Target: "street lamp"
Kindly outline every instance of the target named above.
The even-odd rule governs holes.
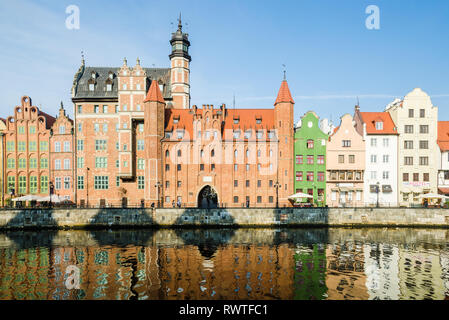
[[[50,202],[50,207],[52,207],[52,195],[54,190],[54,186],[52,181],[51,180],[49,186]]]
[[[278,181],[276,181],[275,185],[274,183],[274,188],[276,188],[276,208],[279,208],[279,203],[278,190],[281,185],[280,185]]]
[[[87,169],[86,174],[86,207],[89,208],[89,180],[88,176],[90,168],[89,167],[85,168]]]
[[[378,181],[376,185],[377,198],[377,202],[376,206],[378,209],[379,205],[379,198],[380,184]]]
[[[156,185],[155,183],[155,187],[157,188],[157,198],[158,208],[160,207],[160,203],[159,190],[161,186],[162,185],[160,181],[157,181]]]

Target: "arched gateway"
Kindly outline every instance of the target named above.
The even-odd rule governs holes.
[[[198,195],[198,208],[217,208],[218,206],[218,198],[217,194],[214,189],[210,186],[206,184],[201,190]]]

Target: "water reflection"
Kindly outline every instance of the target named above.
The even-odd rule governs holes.
[[[323,229],[277,229],[143,230],[29,232],[16,232],[0,233],[0,299],[45,299],[56,300],[79,299],[305,299],[449,299],[449,231],[441,229],[434,230],[418,229]],[[80,288],[70,290],[66,288],[67,266],[76,265],[80,270]]]

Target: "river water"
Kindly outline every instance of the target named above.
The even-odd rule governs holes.
[[[366,229],[321,228],[314,229],[192,229],[73,231],[21,231],[0,233],[0,299],[95,300],[153,299],[275,299],[294,300],[325,299],[337,300],[400,299],[449,299],[449,229],[388,229],[384,228]]]

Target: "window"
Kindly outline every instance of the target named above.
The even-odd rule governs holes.
[[[30,176],[30,193],[37,193],[38,186],[37,177],[38,176]]]
[[[355,155],[349,155],[349,163],[355,163]]]
[[[256,124],[261,124],[261,118],[256,118]]]
[[[317,158],[317,164],[324,164],[324,155],[318,155]]]
[[[425,118],[425,109],[420,109],[420,118]]]
[[[13,158],[8,158],[7,161],[7,168],[10,169],[14,169],[15,167],[15,159]]]
[[[204,164],[200,164],[200,171],[204,171]]]
[[[15,176],[8,176],[7,181],[7,192],[10,193],[11,193],[12,190],[15,190]]]
[[[428,157],[419,157],[420,161],[421,162],[418,164],[423,165],[427,166],[429,164],[428,159]]]
[[[429,182],[429,173],[423,173],[423,181],[425,182]]]
[[[257,187],[260,188],[261,186],[261,180],[258,180],[257,183]]]
[[[324,181],[324,176],[325,178],[324,172],[318,172],[317,175],[317,181],[322,182]]]
[[[276,133],[272,130],[271,129],[268,133],[268,138],[270,139],[274,139],[275,135],[273,134]]]
[[[233,202],[236,203],[240,202],[239,201],[239,200],[238,196],[234,196],[233,198]]]
[[[404,182],[408,182],[409,180],[409,173],[403,173],[403,180]]]
[[[413,157],[404,157],[404,165],[413,165]]]
[[[140,151],[144,150],[144,140],[137,140],[137,150],[141,150]]]
[[[99,132],[99,125],[100,124],[96,123],[94,125],[94,130],[95,132]]]
[[[61,177],[56,177],[55,180],[55,188],[56,190],[60,190],[61,188]]]
[[[389,147],[389,139],[387,138],[383,138],[383,147]]]
[[[95,157],[95,168],[107,168],[107,157]]]
[[[179,158],[182,154],[181,150],[177,150],[177,155]]]
[[[258,139],[262,139],[263,137],[263,131],[261,130],[257,130],[256,134],[256,138]]]
[[[313,164],[314,162],[314,156],[312,155],[307,155],[307,164]]]
[[[238,118],[234,118],[234,124],[238,124],[239,123],[239,119]]]
[[[269,203],[273,203],[273,198],[274,200],[273,196],[269,196]]]
[[[181,181],[177,181],[177,186],[178,188],[181,187],[182,184]]]
[[[26,142],[22,141],[19,141],[18,144],[18,151],[21,152],[25,152],[26,150]]]
[[[248,164],[246,164],[246,171],[249,171],[250,169],[250,165]]]
[[[338,163],[344,163],[344,155],[338,155]]]
[[[250,181],[248,180],[246,180],[246,184],[245,185],[246,187],[250,187]]]
[[[413,125],[405,125],[405,129],[404,132],[410,134],[412,134],[414,130],[413,129]]]
[[[95,150],[98,151],[102,151],[106,150],[107,146],[107,140],[95,140]]]
[[[120,168],[120,161],[118,160],[116,160],[116,168]]]
[[[94,91],[95,87],[95,84],[94,83],[90,83],[89,86],[89,91]]]
[[[426,140],[422,140],[418,143],[420,144],[420,149],[429,149],[428,145],[428,141]]]
[[[82,112],[82,105],[78,105],[77,108],[78,115],[79,114],[83,113]]]
[[[184,131],[182,130],[177,130],[177,139],[183,139],[184,133]]]
[[[377,172],[376,171],[372,171],[371,170],[370,175],[371,180],[373,180],[377,179]]]
[[[24,158],[20,158],[18,164],[18,168],[20,169],[24,169],[26,168],[26,164],[27,160]]]
[[[70,177],[64,177],[64,189],[70,189]]]
[[[55,162],[55,168],[56,170],[60,170],[61,168],[61,161],[60,159],[56,159]]]
[[[40,161],[40,165],[41,169],[47,169],[48,167],[48,159],[46,158],[41,158]]]
[[[120,177],[118,176],[116,176],[116,186],[119,187],[120,185]]]
[[[94,189],[99,189],[103,190],[108,189],[109,181],[109,177],[107,176],[94,176]]]
[[[404,143],[404,149],[413,149],[413,141],[411,140],[405,140]]]
[[[78,157],[77,160],[77,168],[79,168],[80,169],[84,167],[84,157]]]
[[[240,137],[240,131],[238,130],[234,131],[233,132],[233,138],[235,139],[239,139]]]
[[[124,144],[123,147],[123,151],[127,151],[127,144]]]
[[[77,179],[77,189],[82,190],[84,189],[84,176],[78,176]]]
[[[137,169],[142,170],[144,170],[145,163],[145,159],[141,158],[139,158],[138,161],[137,165]]]
[[[383,155],[383,163],[389,163],[389,155]]]
[[[376,147],[377,145],[377,139],[376,138],[372,138],[371,137],[370,142],[371,147]]]
[[[19,176],[19,178],[18,183],[19,181],[18,190],[18,194],[24,194],[26,193],[27,185],[27,180],[26,176]]]
[[[419,173],[413,173],[413,180],[414,182],[418,182],[419,180]]]
[[[170,202],[170,196],[166,196],[165,198],[165,202],[168,203]]]
[[[308,171],[307,174],[307,181],[314,181],[314,172],[310,171]]]
[[[177,167],[177,171],[181,171],[181,164],[178,164]]]
[[[144,132],[144,123],[143,125],[142,123],[138,125],[139,132]]]
[[[309,139],[308,141],[307,139],[307,148],[310,149],[314,148],[314,140]]]
[[[37,151],[37,143],[34,141],[30,141],[29,144],[29,151]]]
[[[138,104],[136,106],[136,111],[141,111],[141,106],[142,105]]]
[[[169,171],[170,170],[170,166],[171,165],[167,164],[165,166],[165,171]]]
[[[348,171],[347,174],[347,180],[353,180],[353,172],[352,171]]]
[[[6,150],[9,152],[13,152],[15,148],[15,144],[14,141],[7,141],[6,146]]]
[[[29,161],[30,167],[30,169],[36,169],[37,167],[37,159],[35,158],[30,158],[30,163]]]
[[[238,171],[238,165],[236,164],[234,164],[234,171]]]
[[[108,124],[104,123],[106,124],[103,124],[103,132],[107,132],[108,130]]]
[[[78,132],[80,132],[81,134],[82,130],[82,123],[78,123]]]
[[[99,113],[99,106],[98,105],[94,105],[94,113]]]
[[[18,133],[21,134],[25,134],[25,127],[23,126],[19,126],[18,129]]]
[[[80,151],[84,151],[84,140],[77,140],[77,150]]]
[[[296,155],[296,164],[303,164],[303,155]]]
[[[269,180],[269,187],[273,187],[273,180]]]
[[[65,126],[64,125],[60,125],[59,128],[59,134],[65,134]]]
[[[66,170],[70,169],[70,159],[64,159],[64,169]]]
[[[351,140],[342,140],[342,147],[351,147]]]
[[[60,142],[55,142],[54,146],[55,150],[55,152],[61,152],[61,146]]]
[[[377,155],[371,155],[370,160],[371,163],[377,163]]]
[[[375,124],[376,130],[383,130],[383,122],[379,121],[378,120]]]
[[[70,142],[68,141],[64,141],[63,147],[63,151],[66,152],[70,152]]]
[[[127,106],[125,103],[122,107],[122,111],[127,111]]]
[[[123,167],[126,168],[128,167],[128,161],[124,160],[126,161],[123,161]]]
[[[166,189],[168,189],[170,185],[170,182],[168,181],[166,181],[165,186]]]
[[[144,180],[144,176],[138,176],[138,189],[144,189],[145,185]]]
[[[409,109],[408,112],[408,116],[409,118],[413,118],[414,116],[414,109]]]
[[[429,126],[427,125],[420,125],[420,132],[421,134],[425,134],[429,133]]]
[[[40,192],[42,193],[46,193],[48,190],[48,176],[41,176],[40,179]]]
[[[383,178],[385,180],[389,179],[389,171],[383,171],[382,179]]]
[[[262,201],[262,197],[261,196],[257,196],[257,203],[261,203]]]
[[[296,181],[303,181],[303,172],[301,171],[297,171],[296,174]]]

